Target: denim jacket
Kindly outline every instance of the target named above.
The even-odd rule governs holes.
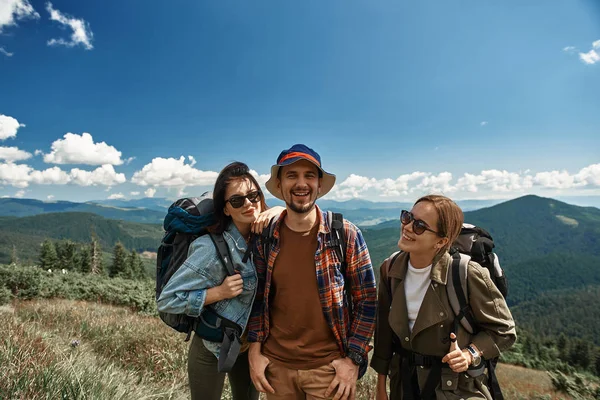
[[[176,314],[186,314],[193,317],[198,317],[203,310],[206,297],[207,289],[218,286],[222,283],[227,276],[227,272],[220,260],[216,249],[209,235],[203,235],[195,240],[190,246],[186,260],[166,284],[157,301],[158,311]],[[220,301],[211,305],[217,313],[237,323],[245,330],[247,325],[257,286],[257,274],[250,258],[245,264],[242,259],[247,248],[246,242],[232,222],[223,233],[226,243],[228,244],[235,270],[240,273],[243,279],[243,292],[235,298]],[[205,346],[218,357],[221,344],[203,340]]]

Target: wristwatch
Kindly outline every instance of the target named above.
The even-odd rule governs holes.
[[[346,354],[346,357],[350,359],[354,364],[360,366],[363,360],[363,358],[360,354],[356,352],[351,350]]]
[[[468,348],[467,349],[472,356],[473,358],[473,360],[471,364],[472,366],[477,367],[481,364],[481,358],[478,352],[470,345],[466,347]]]

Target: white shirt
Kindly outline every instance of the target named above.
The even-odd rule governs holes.
[[[415,322],[421,305],[431,280],[430,275],[432,264],[424,268],[417,269],[411,264],[409,259],[408,268],[404,284],[408,315],[409,329],[412,331]]]

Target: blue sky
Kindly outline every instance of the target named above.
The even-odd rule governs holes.
[[[342,200],[357,197],[378,201],[413,200],[424,193],[441,192],[458,199],[513,198],[529,192],[547,196],[600,195],[600,5],[592,0],[422,1],[172,1],[54,1],[0,0],[0,196],[79,201],[110,198],[167,197],[198,193],[210,187],[219,169],[232,160],[245,161],[264,182],[279,152],[295,143],[305,143],[321,153],[324,168],[338,176],[337,185],[327,198]]]

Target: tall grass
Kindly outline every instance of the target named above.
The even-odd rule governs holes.
[[[185,366],[186,345],[161,327],[154,318],[140,316],[123,309],[90,303],[78,303],[70,301],[35,301],[17,303],[13,313],[5,311],[0,314],[0,329],[3,339],[0,343],[0,399],[182,399],[187,397]]]
[[[188,399],[186,363],[188,344],[183,341],[183,336],[170,329],[156,317],[153,282],[112,279],[101,275],[65,274],[51,274],[38,268],[0,265],[0,400],[17,399],[112,399]],[[498,376],[507,399],[530,400],[570,399],[565,395],[559,395],[554,391],[550,377],[544,372],[503,364],[498,368]],[[357,400],[374,399],[377,376],[370,368],[357,385]],[[226,383],[222,399],[231,399],[230,389]],[[12,307],[1,306],[12,301]]]
[[[84,399],[112,400],[117,399],[187,399],[188,395],[186,369],[187,345],[182,336],[173,331],[155,317],[142,315],[125,308],[72,300],[36,300],[32,301],[15,301],[13,307],[0,308],[0,390],[0,399],[63,399],[67,400]],[[502,364],[498,371],[507,399],[525,400],[529,399],[544,400],[566,398],[555,394],[546,373]],[[370,369],[357,386],[357,400],[374,400],[376,377],[374,371]],[[223,399],[232,399],[226,384]]]

